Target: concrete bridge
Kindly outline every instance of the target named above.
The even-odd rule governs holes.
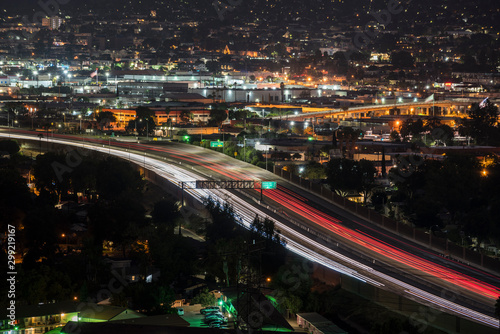
[[[439,116],[465,117],[469,108],[471,107],[471,101],[462,101],[442,100],[444,101],[419,102],[383,104],[378,104],[345,108],[322,108],[302,107],[302,113],[289,114],[285,116],[273,116],[272,119],[284,119],[300,121],[304,121],[312,118],[321,119],[330,119],[333,121],[343,120],[347,118],[357,118],[374,117],[388,115],[392,115],[396,116],[401,115]]]

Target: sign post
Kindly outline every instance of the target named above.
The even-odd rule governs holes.
[[[272,190],[277,188],[277,182],[273,181],[262,181],[261,184],[261,197],[260,201],[262,202],[263,198],[263,189],[267,189]]]
[[[223,142],[213,141],[211,142],[210,143],[210,147],[212,148],[216,148],[223,147],[224,145],[224,143]]]

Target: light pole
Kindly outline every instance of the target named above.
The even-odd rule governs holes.
[[[148,118],[144,118],[145,121],[146,119],[145,123],[146,121],[147,131],[147,141],[149,141],[149,120]],[[142,119],[139,121],[141,122],[144,120]]]
[[[268,157],[269,151],[270,149],[268,145],[267,149],[266,158],[265,164],[266,162],[266,172],[268,169]]]
[[[243,156],[245,163],[246,161],[246,136],[244,136],[244,156]]]
[[[37,85],[37,89],[38,87],[38,71],[33,71],[33,73],[36,77]]]
[[[81,135],[82,133],[82,117],[81,113],[78,117],[80,121],[80,126],[79,131]]]

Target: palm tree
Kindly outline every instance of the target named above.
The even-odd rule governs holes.
[[[184,123],[188,123],[189,121],[193,119],[193,115],[190,111],[186,110],[183,110],[180,114],[180,116],[179,116]]]

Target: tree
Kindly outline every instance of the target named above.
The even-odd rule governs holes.
[[[179,204],[163,199],[154,204],[154,208],[151,214],[154,222],[160,225],[160,226],[164,226],[167,230],[173,233],[177,224],[177,220],[180,216]]]
[[[462,121],[459,130],[460,134],[471,137],[480,145],[491,145],[497,144],[500,140],[500,134],[497,120],[499,113],[498,107],[487,100],[486,105],[481,108],[478,104],[474,104],[468,112],[469,118]]]
[[[410,53],[405,51],[396,51],[391,54],[391,62],[395,67],[404,68],[413,67],[414,65],[415,60],[414,59]]]
[[[44,190],[56,195],[58,199],[62,193],[66,193],[70,186],[68,168],[66,161],[66,157],[62,154],[49,153],[37,156],[35,165],[33,170],[33,174],[35,178],[35,184],[37,189]]]
[[[248,111],[244,109],[235,109],[237,110],[232,109],[230,110],[229,111],[229,119],[238,120],[242,120],[248,117]]]
[[[197,295],[191,300],[191,304],[201,304],[202,307],[212,306],[216,303],[216,299],[213,293],[209,292],[208,288],[205,288]]]
[[[425,122],[424,126],[425,130],[430,131],[431,131],[435,128],[437,128],[441,126],[442,124],[440,118],[436,117],[432,117],[428,119]]]
[[[137,282],[139,283],[128,285],[125,291],[126,294],[131,297],[132,308],[146,310],[147,315],[159,315],[169,313],[171,313],[171,306],[175,300],[175,296],[174,292],[170,287],[166,287],[157,282],[153,283]]]
[[[20,150],[19,144],[14,140],[0,140],[0,155],[4,152],[5,152],[10,155],[12,155],[18,153]]]
[[[193,114],[188,110],[182,110],[179,116],[182,122],[185,123],[189,123],[193,118]]]
[[[393,130],[390,134],[390,140],[394,142],[401,142],[401,138],[399,132],[397,130]]]
[[[353,160],[342,158],[336,158],[329,161],[327,168],[327,183],[330,185],[331,189],[335,190],[345,195],[349,190],[353,190],[358,186],[359,182],[358,175],[352,172],[354,169],[355,164]]]
[[[437,146],[441,143],[447,145],[452,145],[454,136],[454,132],[452,128],[446,124],[442,124],[440,119],[436,117],[433,117],[428,119],[425,123],[424,127],[424,131],[430,132],[430,136],[428,138],[433,140]]]
[[[281,239],[280,234],[281,232],[275,228],[274,221],[267,218],[263,219],[257,216],[256,216],[253,221],[251,225],[250,229],[253,235],[252,239],[261,238],[265,240],[267,244],[275,243],[277,245],[281,245],[285,243]]]
[[[359,188],[363,193],[364,204],[366,204],[370,192],[374,185],[376,170],[372,162],[368,160],[363,159],[357,162],[358,167],[359,165],[359,172],[361,176],[361,183]]]
[[[112,123],[116,122],[116,117],[113,112],[107,111],[99,111],[101,112],[96,113],[95,118],[98,123],[99,123],[99,127],[103,130],[105,128],[109,128],[111,124]]]
[[[362,133],[360,130],[355,129],[351,127],[344,127],[346,128],[339,129],[337,132],[337,138],[340,144],[340,149],[343,155],[345,155],[346,149],[348,152],[352,152],[356,141]],[[343,144],[345,140],[346,144],[344,149]]]
[[[204,203],[206,208],[210,214],[212,219],[212,223],[208,224],[206,228],[206,237],[207,241],[212,242],[221,239],[230,239],[235,236],[236,236],[239,230],[235,221],[235,214],[233,208],[228,203],[221,204],[217,201],[210,198],[207,198]]]
[[[330,161],[327,166],[327,182],[331,188],[339,192],[340,194],[345,195],[350,191],[363,192],[366,201],[369,193],[372,189],[376,170],[371,161],[364,160],[357,161],[341,158],[337,158]]]
[[[435,127],[431,132],[431,138],[435,141],[435,145],[443,144],[448,146],[453,144],[454,132],[454,130],[449,126],[445,124],[444,124],[437,127]]]
[[[412,140],[414,140],[414,141],[419,139],[422,132],[424,132],[424,127],[423,122],[420,118],[416,120],[409,118],[402,123],[400,131],[400,134],[403,140],[403,141],[407,141],[409,136],[412,136]]]
[[[227,119],[228,115],[226,106],[223,104],[216,104],[210,111],[210,124],[215,126],[220,127],[225,120]]]
[[[138,120],[141,119],[152,118],[154,115],[154,113],[150,108],[142,106],[140,106],[136,108],[136,117]]]
[[[309,179],[313,179],[317,180],[320,179],[324,179],[326,176],[325,168],[319,163],[315,161],[309,161],[305,167],[304,176]]]

